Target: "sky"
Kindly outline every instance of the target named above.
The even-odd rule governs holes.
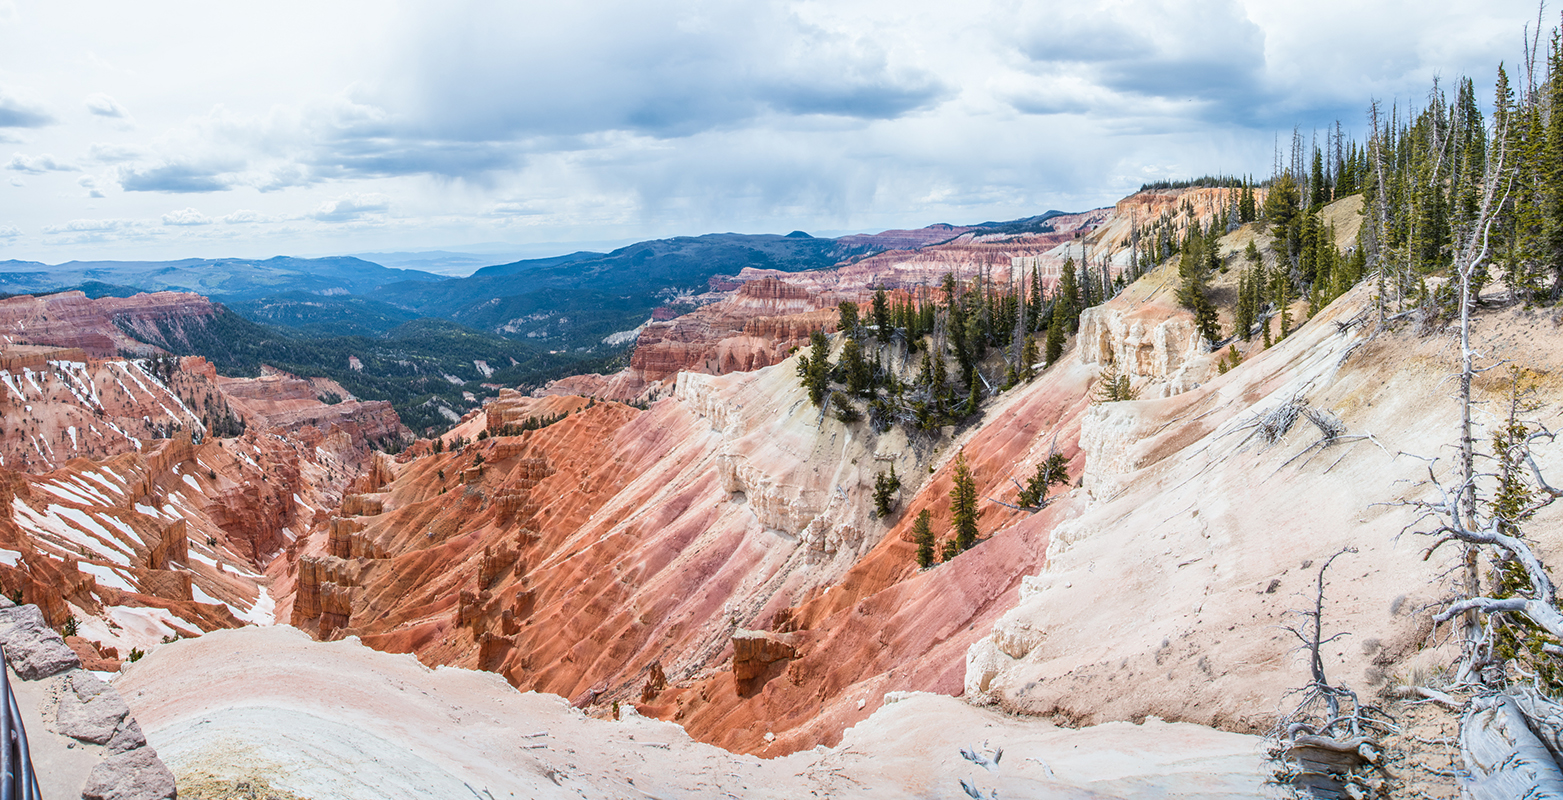
[[[1340,122],[1360,136],[1369,100],[1421,104],[1434,77],[1472,76],[1486,98],[1498,63],[1520,61],[1524,26],[1538,18],[1534,2],[1383,2],[1372,0],[1139,2],[836,0],[829,2],[407,2],[346,0],[256,3],[0,1],[0,260],[243,258],[439,248],[505,250],[540,256],[643,239],[716,232],[829,234],[1005,219],[1109,205],[1148,181],[1210,174],[1269,174],[1275,140]]]

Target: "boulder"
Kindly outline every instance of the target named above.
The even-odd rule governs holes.
[[[6,659],[18,676],[25,680],[35,680],[51,676],[80,666],[79,658],[58,633],[48,626],[40,610],[34,605],[23,605],[0,609],[0,645],[4,646]]]
[[[152,748],[144,746],[106,757],[92,770],[82,792],[82,800],[172,800],[177,797],[174,776]]]
[[[106,746],[108,753],[116,754],[142,747],[146,745],[146,739],[136,720],[132,717],[127,715],[121,722]]]
[[[129,713],[128,706],[115,690],[90,672],[76,671],[69,676],[61,695],[57,713],[58,732],[76,739],[96,744],[107,744],[114,736]]]

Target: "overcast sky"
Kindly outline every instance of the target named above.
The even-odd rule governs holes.
[[[1532,1],[1381,2],[1373,0],[1134,2],[884,2],[385,2],[0,2],[0,257],[46,261],[314,254],[510,243],[538,252],[594,243],[708,232],[842,232],[1002,219],[1107,205],[1149,180],[1212,173],[1269,172],[1274,135],[1341,121],[1360,130],[1369,98],[1420,102],[1432,78],[1471,74],[1486,99],[1498,60],[1516,61]]]

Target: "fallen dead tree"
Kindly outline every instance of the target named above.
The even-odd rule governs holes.
[[[1544,742],[1531,727],[1535,719],[1560,719],[1563,707],[1537,695],[1520,693],[1527,698],[1528,714],[1516,696],[1501,695],[1474,698],[1461,724],[1460,743],[1467,773],[1461,788],[1471,800],[1511,800],[1516,797],[1537,800],[1563,800],[1563,772],[1557,764],[1556,741]]]

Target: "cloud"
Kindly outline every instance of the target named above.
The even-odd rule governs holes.
[[[162,215],[162,224],[166,226],[192,226],[209,225],[213,220],[192,207],[168,212]]]
[[[14,239],[20,237],[22,234],[21,230],[14,226],[8,225],[0,225],[0,239]]]
[[[22,172],[27,174],[38,175],[50,171],[77,171],[78,168],[73,165],[59,161],[51,155],[32,156],[16,153],[4,169]]]
[[[91,114],[102,117],[117,119],[129,119],[129,113],[117,101],[105,94],[98,93],[87,96],[84,101],[87,109]]]
[[[0,93],[0,128],[39,128],[53,124],[58,120],[40,106],[28,103],[7,94]]]
[[[54,246],[117,244],[127,241],[154,239],[165,234],[158,229],[143,221],[126,219],[76,219],[60,224],[42,226],[42,230],[46,237],[43,244]]]
[[[367,215],[383,213],[389,209],[389,202],[381,195],[372,193],[347,196],[323,203],[308,216],[316,221],[335,223],[357,220]]]
[[[1196,118],[1214,122],[1256,124],[1256,107],[1264,105],[1266,76],[1265,33],[1234,0],[1171,3],[1131,0],[1120,5],[1058,11],[1040,16],[1018,32],[1015,45],[1038,80],[1031,86],[1008,96],[1011,106],[1027,114],[1081,113],[1124,118],[1141,117]]]
[[[142,157],[143,153],[141,149],[133,146],[111,144],[105,143],[92,143],[88,148],[87,157],[101,163],[121,163],[135,160]]]
[[[387,137],[352,138],[341,137],[320,147],[309,159],[309,164],[321,175],[331,177],[384,177],[424,174],[476,177],[487,172],[512,169],[523,163],[524,156],[514,145],[490,142],[458,142]],[[305,180],[302,172],[289,176],[295,182],[281,185],[297,185]],[[274,187],[267,185],[260,187],[263,191]]]
[[[230,182],[218,178],[225,171],[199,168],[189,164],[175,163],[144,170],[128,169],[122,170],[119,175],[121,187],[126,191],[139,192],[198,193],[226,191],[231,188]]]
[[[245,209],[240,209],[229,213],[220,218],[220,221],[226,224],[234,224],[257,223],[274,221],[274,218],[264,215],[257,211]]]
[[[70,233],[102,233],[123,230],[134,227],[135,223],[127,220],[113,219],[98,220],[90,219],[77,219],[61,224],[44,226],[42,230],[46,234],[54,235]]]
[[[710,129],[749,123],[767,114],[836,116],[861,120],[889,119],[939,103],[953,90],[923,66],[894,58],[875,29],[840,32],[807,21],[783,8],[759,4],[710,5],[689,3],[673,7],[561,4],[540,15],[533,7],[468,9],[417,20],[418,29],[407,31],[407,75],[367,102],[389,112],[376,123],[401,131],[411,128],[450,140],[495,141],[619,130],[660,137],[680,137]]]
[[[495,204],[490,210],[490,214],[497,216],[541,216],[551,212],[536,201],[524,201],[522,202],[503,202]]]
[[[524,169],[532,154],[607,148],[626,136],[678,140],[707,131],[774,125],[778,120],[823,118],[839,126],[859,127],[932,109],[956,94],[954,86],[898,50],[898,37],[873,31],[841,31],[805,20],[785,9],[761,5],[681,3],[672,8],[616,7],[566,4],[546,10],[458,2],[467,8],[431,15],[409,15],[391,47],[401,55],[378,80],[356,84],[333,101],[303,108],[295,120],[277,114],[238,125],[222,122],[235,143],[243,139],[259,144],[269,155],[306,168],[303,174],[272,173],[246,182],[265,190],[323,180],[428,175],[487,183],[496,175]]]
[[[98,189],[96,181],[93,177],[84,175],[78,179],[77,184],[88,190],[88,197],[93,198],[103,198],[104,194]]]

